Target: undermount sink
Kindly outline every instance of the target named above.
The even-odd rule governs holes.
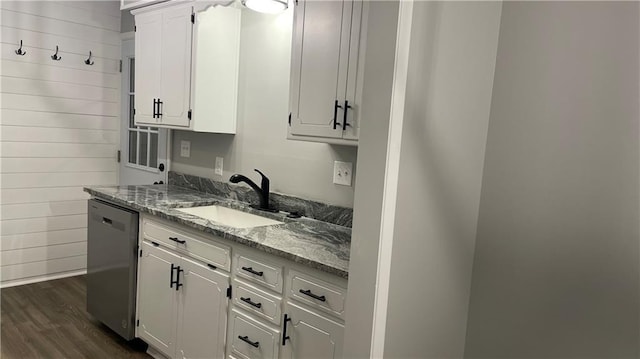
[[[283,222],[278,221],[225,207],[216,205],[206,206],[176,209],[179,211],[186,213],[212,221],[228,227],[241,228],[248,228],[273,225],[282,224]]]

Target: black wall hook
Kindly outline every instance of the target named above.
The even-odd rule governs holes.
[[[26,51],[24,51],[22,50],[23,42],[24,41],[20,40],[20,48],[14,52],[17,53],[15,54],[22,56],[26,55]]]
[[[56,50],[55,54],[51,56],[52,59],[56,61],[60,61],[62,57],[58,56],[58,45],[56,45]]]
[[[94,63],[95,62],[91,61],[92,53],[93,52],[89,51],[89,58],[84,61],[85,64],[88,65],[94,65]]]

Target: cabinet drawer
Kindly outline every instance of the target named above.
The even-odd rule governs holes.
[[[233,302],[236,307],[239,307],[244,309],[251,313],[270,321],[277,325],[281,323],[281,298],[277,297],[259,289],[239,281],[234,281]]]
[[[236,276],[264,286],[278,293],[282,293],[283,285],[282,267],[257,258],[239,254],[236,257],[234,268]]]
[[[332,314],[340,318],[344,319],[344,313],[346,293],[345,289],[291,269],[288,276],[289,286],[289,296],[299,301]]]
[[[206,238],[199,238],[196,236],[158,222],[144,218],[143,221],[143,235],[146,239],[164,244],[169,248],[189,255],[190,256],[216,266],[230,272],[230,247],[215,242]]]
[[[233,310],[231,315],[230,332],[231,337],[228,340],[231,350],[235,356],[240,357],[253,359],[254,358],[278,358],[278,343],[280,336],[280,331],[265,326],[256,321]]]

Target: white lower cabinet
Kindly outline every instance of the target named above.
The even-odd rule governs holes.
[[[184,286],[180,288],[182,295],[177,297],[178,305],[177,345],[176,358],[224,358],[224,341],[226,328],[228,303],[227,292],[229,285],[229,275],[211,269],[187,258],[182,258],[181,270],[184,270]]]
[[[172,270],[173,263],[179,262],[180,257],[166,250],[154,246],[145,240],[142,244],[142,256],[139,261],[138,296],[138,336],[158,350],[167,355],[172,356],[175,350],[176,291],[169,286],[172,274],[176,271]]]
[[[321,358],[325,359],[342,357],[344,331],[344,325],[326,316],[312,310],[304,308],[295,304],[291,301],[287,301],[285,311],[285,325],[286,331],[283,343],[281,358],[294,359]]]
[[[234,309],[231,313],[228,342],[229,352],[237,357],[246,359],[255,358],[273,359],[278,358],[278,354],[280,334],[280,330],[265,325],[251,316],[245,315]]]
[[[233,292],[232,310],[227,349],[229,357],[248,359],[261,358],[294,358],[298,359],[317,358],[341,358],[343,349],[344,321],[344,304],[346,292],[346,280],[302,266],[298,264],[251,249],[239,247],[234,249],[232,268]],[[248,341],[259,342],[259,347],[252,346]],[[270,349],[275,337],[275,350]]]
[[[343,350],[345,304],[347,280],[238,244],[225,241],[218,237],[203,235],[189,228],[165,221],[152,216],[144,215],[141,223],[141,255],[138,272],[138,319],[137,336],[144,340],[156,351],[169,358],[285,359],[330,358],[341,358]]]
[[[159,244],[144,240],[141,247],[142,255],[139,262],[138,313],[138,336],[154,348],[170,358],[224,358],[224,341],[226,329],[228,301],[227,294],[230,280],[227,274],[191,259],[162,248]]]

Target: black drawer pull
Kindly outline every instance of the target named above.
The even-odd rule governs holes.
[[[250,305],[259,309],[263,305],[260,303],[256,303],[251,300],[251,298],[240,297],[240,300]]]
[[[259,342],[253,342],[247,338],[249,337],[247,336],[238,336],[239,339],[243,341],[256,348],[260,347],[259,346]]]
[[[263,271],[256,271],[251,267],[241,267],[242,269],[243,270],[258,276],[263,276]]]
[[[169,237],[169,239],[175,242],[182,244],[186,243],[186,240],[180,240],[176,237]]]
[[[313,298],[320,301],[324,302],[326,301],[326,297],[324,295],[320,296],[317,295],[312,293],[311,290],[306,290],[300,289],[299,292],[303,294]]]
[[[153,242],[151,242],[154,247],[158,247],[161,245],[159,243],[155,242],[151,241]]]
[[[210,269],[215,270],[218,268],[214,265],[210,264],[207,263],[207,265]]]

